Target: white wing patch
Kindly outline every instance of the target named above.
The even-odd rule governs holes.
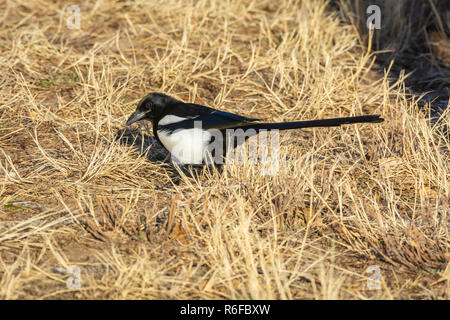
[[[161,119],[158,123],[158,125],[167,125],[177,123],[191,118],[185,117],[181,117],[173,115],[167,115],[162,118]]]

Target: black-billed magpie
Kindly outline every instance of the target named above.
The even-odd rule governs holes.
[[[204,106],[180,101],[161,93],[152,93],[145,96],[139,103],[135,112],[127,119],[126,126],[141,120],[148,120],[152,122],[154,134],[156,138],[172,156],[177,163],[198,165],[211,162],[211,145],[215,145],[213,163],[223,163],[223,158],[230,146],[235,147],[243,142],[248,138],[264,130],[283,130],[316,127],[324,127],[339,126],[343,124],[362,123],[377,123],[385,121],[378,115],[372,115],[304,121],[273,123],[265,123],[256,118],[250,118],[218,110]],[[222,150],[217,151],[217,145],[221,146]],[[232,136],[234,141],[229,141]],[[238,130],[239,134],[235,134]]]

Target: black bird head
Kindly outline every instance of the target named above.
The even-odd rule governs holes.
[[[138,121],[143,120],[148,120],[152,122],[158,118],[164,108],[173,102],[178,101],[164,94],[160,93],[152,93],[147,95],[139,102],[135,112],[130,116],[126,123],[127,126]]]

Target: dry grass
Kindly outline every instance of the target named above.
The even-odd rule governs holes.
[[[450,294],[449,242],[449,139],[444,127],[450,125],[449,111],[431,126],[424,110],[417,109],[417,97],[406,96],[403,77],[393,84],[375,63],[375,56],[360,39],[355,26],[344,23],[321,1],[206,1],[113,1],[81,2],[81,30],[67,29],[65,2],[16,0],[0,3],[0,69],[2,73],[0,95],[0,295],[1,299],[206,299],[448,299]],[[172,171],[162,162],[150,161],[133,147],[116,142],[116,137],[141,96],[153,90],[240,114],[277,121],[379,113],[387,120],[382,124],[283,132],[281,136],[280,167],[277,175],[261,175],[260,166],[245,164],[194,178],[184,176],[178,185],[170,185]],[[373,264],[381,268],[381,289],[368,291],[366,269]],[[77,264],[81,271],[81,289],[68,289],[66,267]]]

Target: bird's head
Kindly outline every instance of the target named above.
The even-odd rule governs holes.
[[[135,111],[129,118],[126,123],[127,126],[138,121],[143,120],[148,120],[153,122],[160,115],[162,110],[173,101],[176,100],[164,94],[160,93],[152,93],[147,95],[139,102]]]

